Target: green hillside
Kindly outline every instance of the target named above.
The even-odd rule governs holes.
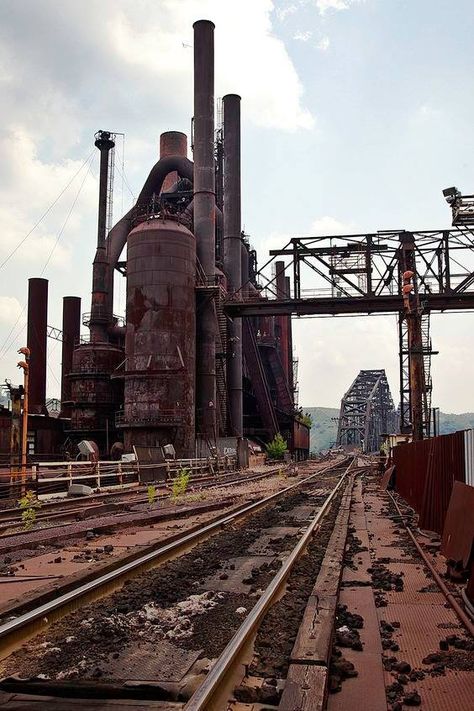
[[[307,407],[302,410],[310,414],[313,422],[310,434],[310,447],[311,451],[316,452],[330,448],[335,442],[337,434],[337,420],[339,413],[339,409],[326,407]]]
[[[303,411],[311,414],[313,422],[310,435],[310,447],[311,451],[316,452],[327,449],[334,444],[337,436],[337,420],[339,413],[339,409],[326,407],[303,407]],[[474,428],[474,413],[465,413],[457,414],[440,412],[439,420],[440,424],[440,434],[447,434],[458,430]]]

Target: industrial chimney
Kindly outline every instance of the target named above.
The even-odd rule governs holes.
[[[194,231],[197,243],[197,256],[206,282],[205,287],[213,287],[215,280],[215,176],[214,153],[214,24],[206,20],[201,20],[194,23],[194,209]],[[215,442],[217,436],[216,425],[216,347],[217,323],[214,300],[205,294],[201,304],[197,330],[197,350],[196,363],[198,432],[208,442]]]
[[[30,350],[29,371],[29,413],[34,414],[47,414],[46,403],[46,380],[47,358],[47,321],[48,299],[48,280],[41,278],[29,278],[28,283],[28,307],[27,330],[27,346]]]

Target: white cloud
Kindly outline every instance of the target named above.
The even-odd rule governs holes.
[[[12,326],[17,323],[17,321],[22,313],[23,308],[19,302],[15,297],[5,296],[0,296],[0,324],[7,326]]]
[[[297,41],[307,42],[312,36],[312,32],[310,31],[298,31],[294,34],[293,39]]]
[[[344,223],[330,216],[324,216],[317,219],[312,222],[310,230],[311,235],[317,236],[353,234],[356,230],[356,229],[353,223]]]
[[[347,9],[353,4],[362,2],[365,0],[316,0],[316,6],[322,16],[329,10],[338,11]]]
[[[351,0],[316,0],[316,5],[320,13],[320,14],[324,14],[330,9],[337,11],[347,9]]]
[[[0,264],[4,261],[24,238],[82,166],[82,161],[64,160],[59,163],[49,163],[39,159],[36,145],[31,135],[23,128],[18,127],[0,133],[0,154],[2,161],[0,172],[2,179],[0,189],[0,219],[2,226],[2,239],[0,243]],[[86,166],[78,174],[63,197],[30,235],[3,269],[22,264],[35,265],[39,273],[49,260],[48,266],[64,268],[70,265],[72,241],[79,240],[81,224],[80,209],[96,207],[96,183]],[[82,189],[73,210],[72,205],[82,183]],[[66,225],[60,236],[62,226]]]
[[[321,50],[322,51],[327,51],[330,45],[330,39],[328,36],[324,36],[318,41],[316,45],[317,49]]]
[[[360,370],[385,368],[395,405],[398,405],[398,336],[396,320],[394,316],[311,318],[293,319],[293,338],[296,350],[300,357],[298,370],[299,374],[300,391],[303,395],[302,405],[338,407],[342,397]]]
[[[275,10],[277,17],[280,21],[280,22],[284,22],[287,16],[294,14],[297,10],[297,6],[294,4],[289,4],[281,8],[278,8]]]
[[[283,42],[274,35],[271,19],[273,4],[270,0],[242,0],[234,5],[213,0],[202,2],[195,0],[183,0],[178,4],[172,0],[163,0],[157,10],[155,3],[150,4],[146,25],[128,5],[110,13],[109,23],[109,40],[119,60],[136,68],[158,86],[169,87],[170,98],[189,106],[192,83],[192,52],[182,44],[192,44],[192,23],[199,17],[210,17],[216,24],[215,42],[216,46],[216,96],[231,92],[242,94],[243,102],[243,115],[258,126],[294,131],[300,128],[312,128],[314,121],[311,112],[302,104],[304,89]],[[242,51],[242,38],[245,38],[245,52]]]

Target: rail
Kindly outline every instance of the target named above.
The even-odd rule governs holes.
[[[250,514],[256,512],[308,482],[320,477],[322,473],[335,468],[340,468],[344,462],[337,461],[326,467],[277,492],[250,504],[244,504],[238,507],[231,513],[225,513],[208,523],[180,536],[175,540],[137,557],[133,554],[116,568],[49,601],[0,625],[0,659],[6,658],[16,647],[35,636],[52,622],[58,619],[79,606],[92,601],[109,593],[137,574],[163,563],[183,553],[227,526]],[[297,558],[311,536],[345,478],[353,462],[350,463],[315,519],[297,546]],[[274,580],[278,580],[277,588],[272,582],[269,589],[273,590],[280,589],[282,577],[281,571]],[[209,693],[209,684],[206,684],[198,699]],[[291,566],[296,558],[291,554]],[[261,610],[262,605],[260,601],[256,607]],[[289,567],[285,564],[283,569],[289,571]],[[201,706],[192,706],[188,708],[204,708]],[[215,672],[211,678],[215,679]]]
[[[239,658],[239,654],[244,650],[251,641],[262,619],[267,611],[277,600],[295,564],[305,550],[314,533],[327,512],[333,500],[354,464],[354,458],[348,466],[297,544],[267,588],[235,634],[216,661],[205,680],[185,706],[183,711],[202,711],[224,707],[220,705],[228,700],[222,697],[222,690],[227,688],[226,680]]]

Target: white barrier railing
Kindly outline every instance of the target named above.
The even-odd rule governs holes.
[[[53,494],[64,495],[65,491],[62,485],[69,486],[74,483],[85,483],[96,489],[120,488],[136,486],[149,479],[146,475],[146,470],[162,470],[164,476],[159,478],[165,480],[173,479],[183,468],[191,472],[191,481],[207,474],[216,475],[235,470],[236,466],[236,458],[227,456],[214,459],[188,459],[170,460],[154,463],[141,464],[137,461],[123,462],[100,461],[94,462],[86,461],[42,462],[32,466],[32,473],[35,480],[38,496],[44,496]]]

